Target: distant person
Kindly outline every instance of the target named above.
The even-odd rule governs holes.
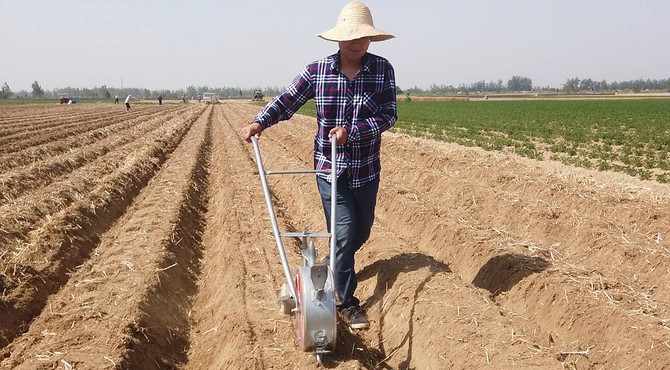
[[[163,97],[162,95],[159,95],[158,98],[159,105],[162,105]]]
[[[115,95],[115,103],[113,104],[119,104],[119,96],[117,95]]]
[[[184,94],[183,93],[182,98],[183,103],[186,103],[186,95]]]
[[[336,199],[337,225],[335,260],[335,283],[338,297],[337,308],[344,320],[353,329],[369,328],[369,322],[359,300],[355,295],[358,281],[355,270],[355,254],[368,239],[373,225],[381,168],[380,160],[381,134],[397,122],[396,90],[394,69],[388,60],[368,52],[369,43],[391,39],[395,36],[374,27],[372,16],[369,8],[358,1],[353,1],[342,8],[336,27],[317,35],[323,39],[337,43],[340,51],[307,65],[282,92],[268,103],[240,133],[246,141],[251,141],[251,136],[259,136],[263,130],[283,120],[287,120],[310,99],[315,99],[318,128],[314,138],[314,164],[316,170],[330,170],[332,161],[330,136],[337,134],[338,179],[331,179],[330,175],[319,173],[316,178],[328,229],[330,225],[331,183],[337,181],[338,199]]]
[[[128,111],[131,109],[130,102],[131,98],[132,100],[132,95],[129,94],[125,100],[126,111]]]

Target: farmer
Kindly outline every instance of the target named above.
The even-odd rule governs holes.
[[[119,94],[115,95],[115,100],[114,104],[119,104],[119,99],[118,95]]]
[[[126,111],[129,111],[131,109],[130,104],[130,100],[132,99],[132,95],[129,94],[125,100]]]
[[[163,98],[162,94],[158,96],[158,101],[159,105],[162,105]]]
[[[397,121],[395,76],[393,66],[384,58],[367,52],[371,42],[388,40],[394,36],[374,27],[372,16],[368,7],[355,0],[342,9],[335,27],[318,35],[322,39],[338,42],[339,52],[307,65],[282,93],[269,102],[249,124],[241,129],[241,134],[249,143],[252,136],[259,137],[264,129],[289,118],[311,98],[316,102],[318,129],[315,136],[314,161],[316,170],[329,170],[331,166],[330,145],[329,139],[333,134],[337,135],[338,184],[337,217],[337,245],[335,267],[336,288],[339,296],[338,310],[345,321],[354,329],[369,328],[369,323],[358,298],[354,295],[357,285],[354,254],[369,237],[373,222],[380,177],[380,156],[381,134]],[[331,180],[328,175],[318,174],[316,180],[321,197],[327,224],[330,229],[330,194]]]

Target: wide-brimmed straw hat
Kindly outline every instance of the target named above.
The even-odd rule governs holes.
[[[384,31],[374,27],[372,15],[369,8],[360,2],[354,1],[345,6],[340,13],[336,26],[329,30],[315,35],[329,41],[348,41],[370,36],[371,41],[383,41],[396,37]]]

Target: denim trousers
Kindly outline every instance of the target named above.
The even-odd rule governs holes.
[[[360,300],[354,296],[357,285],[354,254],[369,238],[374,219],[374,215],[379,184],[379,178],[367,183],[361,187],[351,188],[348,183],[348,177],[344,174],[337,179],[336,224],[336,232],[335,273],[336,288],[339,298],[337,305],[339,309],[360,305]],[[323,206],[327,224],[328,232],[330,232],[331,206],[331,183],[317,176],[317,183]]]

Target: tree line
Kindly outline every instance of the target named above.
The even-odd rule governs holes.
[[[640,79],[609,83],[605,80],[595,81],[590,78],[582,79],[578,77],[567,79],[561,88],[543,87],[534,87],[531,78],[520,76],[514,76],[505,83],[501,80],[487,82],[483,80],[468,84],[463,84],[456,86],[431,84],[430,89],[423,89],[416,87],[405,89],[397,88],[399,94],[409,94],[417,96],[426,95],[454,95],[475,93],[536,92],[576,93],[581,92],[599,93],[621,91],[639,92],[644,91],[670,91],[670,79]],[[31,92],[24,90],[14,93],[6,82],[0,87],[0,99],[19,98],[57,98],[60,93],[68,93],[71,97],[108,99],[116,96],[123,97],[129,94],[141,99],[154,99],[161,95],[166,99],[196,98],[204,92],[218,93],[221,98],[251,98],[255,90],[261,89],[265,96],[273,96],[279,94],[281,89],[277,87],[254,88],[229,87],[189,86],[184,89],[171,90],[167,89],[157,90],[152,90],[144,88],[117,88],[104,85],[87,88],[77,88],[69,87],[44,90],[38,81],[33,81]]]
[[[575,78],[567,79],[561,88],[548,87],[538,87],[534,86],[531,78],[520,76],[514,76],[504,84],[502,79],[487,82],[483,80],[469,84],[463,84],[456,86],[431,84],[430,89],[422,89],[417,87],[405,89],[398,88],[400,94],[423,95],[452,95],[476,93],[537,92],[574,93],[585,92],[598,93],[622,91],[638,92],[645,91],[663,91],[670,92],[670,78],[666,79],[638,79],[629,81],[613,82],[609,83],[605,80],[599,81],[594,81],[590,78],[585,79]]]
[[[260,89],[265,95],[272,96],[280,93],[279,87],[266,87],[262,89],[258,87],[251,88],[231,87],[218,87],[200,86],[202,87],[189,86],[184,89],[168,90],[170,89],[153,90],[142,88],[127,87],[122,89],[103,85],[90,88],[76,88],[72,87],[56,88],[49,90],[44,90],[37,80],[31,85],[32,89],[31,93],[25,90],[14,93],[6,82],[5,82],[0,90],[0,99],[17,98],[17,99],[40,98],[48,99],[57,98],[58,94],[67,93],[72,97],[86,98],[109,99],[116,96],[125,98],[126,95],[131,95],[137,98],[146,99],[154,99],[161,95],[166,99],[196,98],[205,92],[218,93],[221,98],[251,98],[255,90]]]

